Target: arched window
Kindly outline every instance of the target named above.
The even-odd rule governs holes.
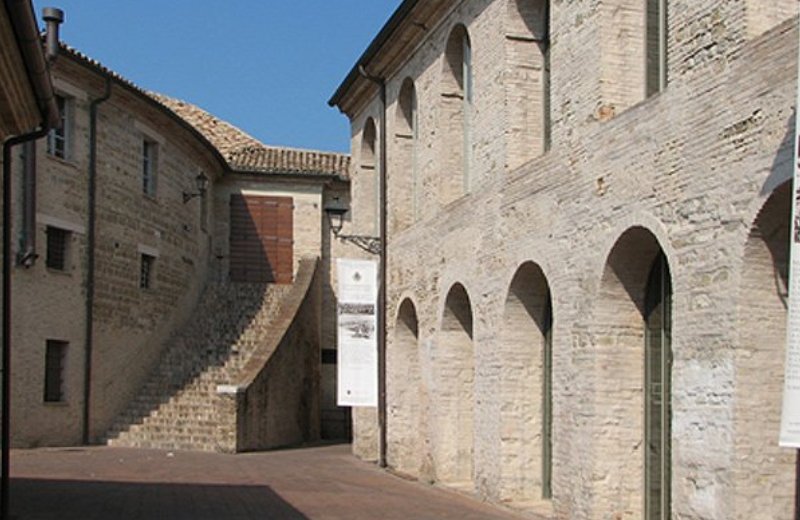
[[[397,151],[394,158],[393,169],[389,171],[393,176],[391,185],[393,189],[393,198],[395,205],[391,214],[393,228],[402,229],[406,227],[417,218],[418,196],[417,147],[418,135],[417,112],[417,102],[414,84],[410,78],[406,78],[403,82],[398,96],[397,109],[395,120],[396,132],[395,132]]]
[[[507,362],[503,367],[501,418],[503,435],[501,442],[501,500],[524,501],[550,498],[552,494],[552,331],[553,318],[550,291],[546,278],[538,265],[528,261],[519,268],[512,281],[506,299],[501,337],[503,357]]]
[[[470,134],[470,121],[473,96],[472,63],[472,51],[468,34],[464,25],[457,25],[451,32],[446,45],[441,96],[442,107],[440,124],[443,138],[440,142],[444,148],[441,152],[443,174],[439,188],[440,203],[447,204],[460,197],[470,189],[472,180],[470,174],[471,141]]]
[[[456,284],[448,291],[434,354],[434,380],[431,394],[436,400],[436,416],[431,420],[435,423],[432,430],[433,457],[435,477],[438,481],[462,488],[472,487],[473,481],[473,435],[474,369],[473,318],[471,302],[465,288],[460,284]]]
[[[508,4],[508,22],[506,26],[506,40],[508,75],[514,80],[506,82],[507,109],[510,123],[506,131],[508,142],[508,169],[514,169],[535,157],[549,150],[551,137],[550,94],[550,25],[549,20],[550,2],[546,0],[510,0]]]
[[[667,35],[668,29],[667,0],[647,0],[646,15],[646,96],[651,96],[663,90],[666,86],[668,79]]]
[[[596,397],[596,414],[604,418],[593,453],[597,454],[596,471],[608,476],[592,490],[597,501],[605,503],[612,511],[630,511],[631,517],[655,520],[670,518],[671,370],[671,283],[669,266],[658,241],[650,231],[641,227],[632,227],[620,236],[608,257],[594,309],[594,347],[596,368],[592,391]]]
[[[745,244],[737,306],[738,322],[736,326],[739,344],[734,348],[735,356],[733,410],[735,451],[731,459],[734,463],[731,497],[731,508],[737,518],[795,518],[796,451],[779,447],[781,412],[781,396],[783,391],[786,336],[791,233],[792,182],[788,181],[776,188],[765,202],[752,225]]]
[[[423,410],[423,395],[419,354],[419,328],[416,310],[412,302],[406,298],[401,305],[398,312],[393,335],[387,349],[387,401],[389,405],[387,412],[387,427],[388,443],[387,462],[393,468],[405,474],[419,477],[425,455],[422,451],[423,439],[421,432],[421,418]]]
[[[659,252],[652,264],[645,294],[644,316],[645,320],[645,512],[644,518],[648,520],[665,520],[671,518],[670,509],[671,406],[671,305],[672,293],[669,269],[663,252]]]
[[[379,217],[378,212],[379,208],[378,199],[379,198],[377,172],[377,133],[374,119],[370,117],[366,120],[362,134],[360,158],[360,169],[358,178],[354,180],[354,197],[356,201],[356,207],[363,208],[362,214],[353,216],[359,229],[366,233],[376,233]]]

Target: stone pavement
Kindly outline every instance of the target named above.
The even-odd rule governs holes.
[[[456,493],[401,479],[353,457],[347,444],[312,448],[232,455],[100,447],[13,450],[11,462],[11,517],[18,520],[75,519],[88,520],[181,519],[201,520],[234,519],[455,519],[466,520],[517,519],[521,517]]]

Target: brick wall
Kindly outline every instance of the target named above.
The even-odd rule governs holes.
[[[672,276],[672,515],[684,518],[791,518],[793,479],[789,454],[776,448],[781,362],[783,311],[774,287],[765,280],[783,265],[786,252],[758,232],[764,225],[777,234],[786,213],[773,209],[756,218],[775,188],[790,178],[796,83],[796,24],[789,21],[754,39],[744,20],[764,6],[737,2],[670,2],[669,58],[670,84],[662,93],[644,100],[643,72],[630,65],[639,51],[627,43],[639,29],[634,2],[552,2],[552,150],[513,169],[505,168],[527,154],[518,140],[505,138],[512,111],[503,90],[508,48],[505,39],[506,2],[460,2],[388,80],[390,114],[404,78],[413,78],[419,102],[420,221],[389,236],[389,462],[422,479],[463,482],[443,476],[449,464],[467,457],[472,465],[469,487],[491,501],[535,500],[532,511],[558,518],[637,518],[643,515],[644,328],[641,308],[650,263],[659,250],[665,253]],[[439,84],[448,33],[455,23],[464,23],[472,42],[476,93],[471,140],[475,174],[472,192],[442,207],[435,196],[444,165]],[[519,267],[529,262],[539,270],[550,291],[553,309],[553,500],[541,500],[537,483],[541,462],[536,447],[541,390],[537,390],[539,363],[513,336],[527,330],[532,350],[540,340],[530,317],[509,308],[508,293]],[[449,364],[474,363],[472,391],[461,392],[452,385],[462,374],[441,374],[440,356],[461,344],[452,336],[446,301],[458,283],[469,296],[472,350],[455,355]],[[472,445],[443,434],[441,420],[461,398],[459,418],[472,414]],[[362,455],[375,442],[375,424],[364,409],[355,416],[355,452]],[[400,304],[414,306],[418,331],[418,358],[409,352],[409,331]],[[355,144],[366,117],[380,115],[377,97],[351,118]],[[796,8],[775,8],[775,19],[796,14]],[[358,178],[354,178],[352,195],[358,212]],[[389,164],[398,145],[393,138],[389,143]],[[421,395],[417,409],[410,404],[409,394]],[[420,381],[416,390],[399,382]],[[781,207],[775,198],[766,207]],[[416,441],[421,451],[407,448]]]

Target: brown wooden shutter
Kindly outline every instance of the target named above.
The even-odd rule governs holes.
[[[230,200],[230,219],[231,223],[230,244],[230,279],[235,282],[255,282],[292,283],[293,265],[293,199],[289,197],[257,196],[233,194]]]

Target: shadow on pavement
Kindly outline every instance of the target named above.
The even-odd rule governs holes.
[[[231,486],[212,484],[194,484],[115,482],[67,480],[25,479],[12,479],[10,491],[11,519],[21,520],[74,519],[120,520],[147,519],[191,520],[270,519],[300,520],[308,518],[285,501],[268,486]]]

